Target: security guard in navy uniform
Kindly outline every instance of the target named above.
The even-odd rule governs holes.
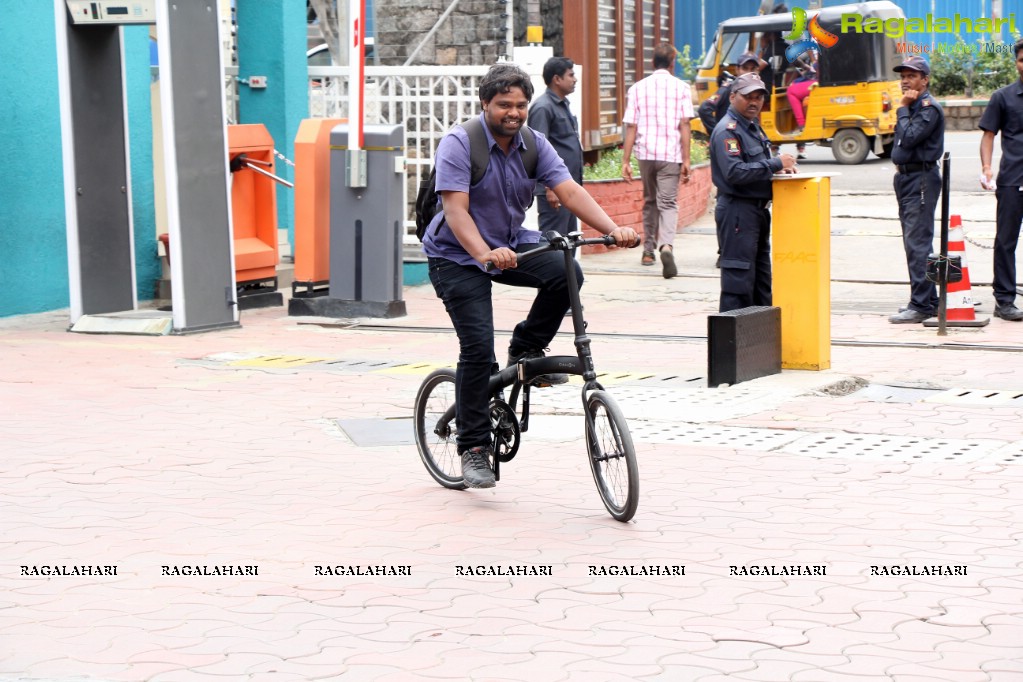
[[[936,314],[939,302],[935,283],[927,279],[927,259],[933,248],[935,208],[940,195],[942,182],[938,162],[942,155],[945,124],[942,108],[928,91],[930,66],[924,58],[914,55],[893,69],[900,74],[903,97],[897,115],[894,144],[891,158],[897,169],[894,182],[911,286],[910,303],[888,320],[894,324],[920,323]]]
[[[788,153],[772,159],[770,143],[758,122],[766,97],[766,86],[756,72],[743,74],[736,78],[731,87],[729,109],[712,132],[710,147],[712,180],[718,191],[715,215],[719,245],[721,249],[721,290],[719,311],[724,312],[751,306],[772,305],[772,288],[770,249],[770,215],[768,208],[772,195],[772,176],[777,172],[795,173],[796,159]]]

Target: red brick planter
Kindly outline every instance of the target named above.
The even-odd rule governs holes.
[[[630,181],[620,180],[602,180],[585,182],[584,186],[597,202],[619,226],[633,228],[642,236],[642,213],[643,197],[641,180],[635,179]],[[712,186],[709,162],[693,167],[690,183],[680,183],[678,198],[678,227],[689,225],[706,211]],[[603,246],[588,246],[583,248],[583,253],[599,253],[608,250]],[[583,228],[586,237],[597,237],[599,233],[584,223]]]

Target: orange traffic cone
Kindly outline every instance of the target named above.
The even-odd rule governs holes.
[[[977,319],[973,302],[961,219],[960,215],[950,215],[948,246],[948,255],[950,259],[954,256],[959,256],[961,260],[962,278],[960,282],[948,282],[946,292],[946,326],[980,327],[986,325],[990,322],[990,318]],[[938,326],[938,319],[925,320],[925,326]]]

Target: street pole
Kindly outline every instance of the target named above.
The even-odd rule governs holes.
[[[940,242],[940,252],[937,271],[939,288],[938,330],[938,336],[947,336],[947,294],[949,274],[948,252],[950,192],[950,152],[946,151],[942,156],[941,213]]]
[[[348,139],[346,185],[350,187],[366,187],[366,155],[364,149],[364,113],[365,39],[365,0],[349,0],[349,14],[348,18],[349,36],[349,87],[348,118],[349,132]]]

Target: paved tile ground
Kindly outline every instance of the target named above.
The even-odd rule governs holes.
[[[1023,406],[1011,396],[1023,393],[1018,346],[1023,327],[995,319],[982,333],[955,332],[952,341],[986,345],[967,352],[938,346],[933,330],[890,326],[876,310],[835,310],[831,371],[789,372],[722,389],[706,389],[706,315],[715,309],[716,283],[707,275],[666,281],[635,266],[636,251],[589,260],[585,302],[597,363],[632,424],[640,460],[643,496],[634,522],[617,524],[603,510],[584,459],[577,385],[536,392],[534,427],[492,491],[453,492],[430,480],[409,438],[411,404],[422,377],[457,354],[443,311],[428,287],[407,288],[408,317],[352,327],[286,316],[280,308],[245,312],[241,329],[183,337],[70,335],[65,312],[0,320],[0,586],[0,679],[63,680],[630,680],[847,682],[1006,682],[1023,680],[1023,495]],[[910,399],[881,401],[834,388],[869,384],[929,389]],[[529,305],[526,292],[501,290],[498,327],[508,331]],[[548,567],[551,576],[458,575],[460,567]],[[23,575],[50,566],[115,566],[117,575]],[[408,575],[317,575],[317,567],[378,566]],[[359,421],[381,445],[358,444],[337,420]],[[256,575],[183,575],[193,566],[233,566]],[[621,575],[629,568],[682,567],[679,575]],[[902,575],[908,566],[953,575]],[[768,575],[790,566],[809,575]],[[555,351],[572,349],[566,336]]]

